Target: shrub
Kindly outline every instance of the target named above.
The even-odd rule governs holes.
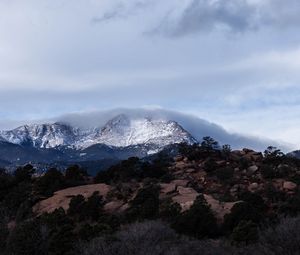
[[[300,212],[300,194],[299,192],[294,195],[295,196],[289,197],[280,205],[279,212],[284,215],[287,216],[297,216]]]
[[[257,225],[250,221],[240,221],[238,225],[233,229],[233,233],[231,234],[231,238],[234,243],[239,244],[244,244],[248,245],[250,243],[256,242],[258,239],[258,229]]]
[[[28,164],[29,165],[25,165],[27,166],[17,168],[15,172],[14,173],[15,181],[18,183],[26,181],[26,182],[31,181],[32,175],[34,174],[35,170],[32,165]]]
[[[217,141],[216,141],[212,138],[208,136],[204,137],[203,136],[203,141],[201,143],[201,147],[204,151],[209,152],[213,151],[217,149],[219,149],[220,146],[219,145]]]
[[[87,199],[87,202],[85,199],[82,195],[78,195],[72,198],[69,205],[68,213],[69,215],[74,217],[75,219],[79,221],[88,220],[97,221],[100,216],[102,212],[103,205],[102,196],[99,196],[99,192],[94,192],[92,196]]]
[[[262,176],[266,179],[272,179],[277,177],[276,172],[276,170],[271,165],[267,165],[265,164],[261,166],[261,172]]]
[[[69,204],[69,208],[67,212],[70,216],[75,216],[80,214],[83,213],[84,206],[85,200],[85,199],[82,195],[78,195],[74,197],[73,197],[70,202]]]
[[[54,192],[65,187],[65,183],[63,174],[55,168],[50,168],[44,175],[39,178],[35,184],[34,190],[39,194],[48,197],[52,196]]]
[[[95,183],[107,183],[105,184],[115,183],[120,181],[125,182],[133,178],[138,178],[138,180],[141,176],[141,165],[138,157],[132,157],[128,159],[123,161],[116,165],[110,167],[108,170],[99,172],[94,179]]]
[[[231,210],[230,214],[225,215],[224,220],[223,227],[226,233],[227,232],[231,232],[234,228],[238,226],[238,224],[242,221],[250,221],[257,224],[261,222],[263,220],[263,216],[254,206],[247,202],[241,202],[236,204],[235,204]]]
[[[157,217],[159,213],[159,187],[155,185],[149,185],[139,190],[138,194],[136,196],[132,201],[130,204],[130,208],[128,209],[126,214],[127,218],[129,221],[140,220],[149,219],[153,219]]]
[[[162,201],[160,205],[159,216],[161,218],[168,221],[172,222],[180,215],[181,209],[180,205],[178,203],[174,203],[170,198]]]
[[[47,249],[45,249],[49,255],[71,254],[73,253],[69,253],[73,249],[73,245],[75,238],[73,231],[75,226],[73,222],[70,218],[69,219],[62,208],[58,208],[53,213],[47,214],[42,215],[40,219],[42,224],[46,226],[49,232],[47,240]]]
[[[207,158],[209,159],[205,161],[204,166],[204,170],[208,173],[213,173],[218,167],[218,166],[215,161],[215,160],[211,158]]]
[[[250,204],[251,205],[260,212],[263,213],[267,210],[267,206],[264,201],[262,197],[260,195],[247,191],[246,191],[239,195],[239,199]]]
[[[216,175],[220,181],[226,181],[232,179],[234,175],[234,169],[230,167],[227,167],[223,168],[216,170],[215,175],[216,173]]]
[[[27,221],[19,225],[14,229],[9,237],[8,242],[8,250],[10,254],[21,255],[38,255],[47,254],[46,249],[47,231],[42,231],[40,224],[36,221]]]
[[[222,152],[221,150],[223,158],[227,160],[228,159],[230,155],[232,150],[231,151],[231,146],[227,144],[226,144],[222,146]]]
[[[78,231],[78,235],[81,240],[88,241],[93,239],[94,238],[99,237],[103,235],[111,234],[113,231],[111,227],[109,225],[105,224],[95,224],[97,225],[84,224],[83,227],[82,225]]]
[[[99,192],[94,192],[92,196],[88,198],[85,204],[84,205],[83,212],[86,216],[86,218],[91,220],[96,221],[98,220],[102,212],[103,207],[104,205],[102,196],[99,196]]]
[[[75,186],[80,185],[83,183],[85,175],[86,176],[87,176],[87,172],[83,169],[81,168],[77,165],[74,165],[67,168],[65,174],[65,179],[69,186]]]
[[[176,240],[176,233],[171,229],[167,226],[161,222],[151,221],[140,223],[135,223],[125,227],[125,228],[117,233],[116,234],[114,239],[107,239],[99,238],[95,239],[88,243],[84,243],[80,245],[79,249],[78,254],[85,255],[94,255],[99,254],[106,255],[129,254],[142,255],[166,254],[170,247],[170,242]]]
[[[9,232],[6,222],[0,222],[0,250],[4,250],[6,246],[7,239],[9,234]]]
[[[214,237],[218,234],[218,230],[217,221],[203,196],[199,196],[195,201],[191,208],[187,211],[183,212],[175,221],[172,226],[178,233],[187,235],[195,237],[199,239],[209,237]]]
[[[262,254],[282,255],[283,254],[300,254],[300,218],[298,217],[296,218],[285,218],[281,220],[280,224],[274,227],[271,226],[260,233],[259,244],[259,249],[265,251],[265,253],[260,253]]]

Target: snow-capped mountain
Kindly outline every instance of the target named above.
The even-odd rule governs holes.
[[[156,145],[160,149],[171,144],[176,144],[184,142],[189,143],[194,143],[197,141],[175,121],[155,120],[148,118],[131,119],[123,114],[112,119],[102,128],[84,138],[77,143],[76,146],[85,148],[91,145],[99,143],[117,147],[124,147],[143,144],[144,145]]]
[[[53,124],[43,124],[25,125],[9,131],[2,131],[0,134],[5,141],[15,144],[37,147],[38,148],[54,148],[60,146],[70,146],[74,144],[80,135],[80,130],[76,128],[71,127],[71,126],[60,123],[55,123]]]
[[[2,131],[0,134],[5,141],[15,144],[30,146],[37,148],[49,148],[66,147],[80,149],[84,149],[96,144],[102,144],[115,147],[125,147],[139,145],[151,145],[151,149],[150,153],[156,152],[171,144],[177,144],[182,142],[193,143],[197,141],[175,121],[167,120],[162,120],[146,118],[131,118],[123,114],[121,114],[110,120],[102,127],[97,127],[90,129],[80,129],[66,124],[60,123],[36,125],[27,125],[8,131]]]

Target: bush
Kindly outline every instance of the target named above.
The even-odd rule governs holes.
[[[204,170],[208,173],[214,173],[214,172],[218,167],[218,166],[215,161],[214,159],[210,158],[209,159],[205,161],[204,166]]]
[[[102,212],[103,207],[104,205],[102,196],[99,196],[99,192],[94,192],[92,196],[88,198],[84,206],[83,211],[83,212],[86,216],[86,218],[91,220],[96,221],[98,220]]]
[[[15,172],[14,173],[15,181],[18,183],[23,182],[27,182],[31,181],[32,175],[34,174],[35,170],[32,165],[28,164],[29,165],[25,165],[27,166],[17,168]]]
[[[247,202],[241,202],[236,204],[235,204],[231,210],[230,214],[225,215],[224,220],[223,227],[226,233],[227,232],[232,232],[234,228],[238,226],[241,221],[250,221],[257,224],[261,222],[264,218],[260,211],[257,210],[254,206]]]
[[[260,253],[263,254],[281,255],[284,254],[300,254],[300,218],[298,217],[296,218],[285,218],[281,220],[280,224],[274,227],[270,227],[260,233],[259,248],[267,253]]]
[[[78,196],[73,197],[70,202],[69,204],[69,208],[67,212],[70,216],[74,216],[82,214],[83,212],[85,202],[85,198],[81,195],[76,195]]]
[[[199,239],[209,237],[216,237],[218,233],[217,221],[203,196],[199,196],[195,201],[191,208],[187,211],[183,212],[175,221],[172,226],[178,233],[183,234],[194,237]]]
[[[202,150],[207,151],[205,152],[210,152],[220,148],[220,147],[217,141],[216,141],[212,138],[208,136],[204,137],[203,136],[203,141],[201,142],[201,146]]]
[[[225,181],[232,179],[234,174],[234,169],[230,167],[226,167],[224,168],[223,168],[216,170],[215,175],[216,173],[216,175],[219,180],[224,182]]]
[[[132,157],[128,159],[123,161],[116,165],[110,167],[108,170],[99,172],[94,179],[95,184],[96,183],[104,183],[108,184],[120,182],[120,181],[125,182],[133,178],[141,178],[141,164],[138,157]]]
[[[9,234],[9,232],[6,222],[0,222],[0,250],[4,250],[6,246],[7,239]]]
[[[176,233],[171,229],[167,226],[161,222],[149,221],[150,222],[136,223],[128,226],[123,230],[120,231],[116,234],[114,239],[108,239],[98,238],[88,243],[82,243],[79,248],[78,254],[83,255],[94,255],[98,254],[105,255],[122,254],[127,255],[145,255],[166,254],[170,247],[169,245],[171,241],[176,240]]]
[[[236,228],[235,227],[231,236],[232,241],[237,244],[244,244],[248,245],[250,243],[256,242],[258,239],[258,229],[257,225],[250,221],[240,221]]]
[[[52,196],[54,192],[59,190],[65,187],[65,183],[63,174],[55,168],[50,168],[44,175],[39,178],[35,184],[34,190],[39,194],[48,197]]]
[[[284,215],[287,216],[297,216],[300,212],[300,194],[298,191],[298,193],[291,197],[289,197],[280,205],[279,212]]]
[[[65,174],[65,179],[69,187],[70,186],[74,186],[81,185],[85,179],[83,178],[87,176],[87,172],[83,169],[78,166],[78,165],[74,165],[67,168]]]
[[[19,225],[14,229],[9,237],[8,242],[8,250],[10,254],[19,255],[39,255],[46,254],[47,247],[46,242],[48,235],[47,231],[43,231],[42,227],[40,225],[37,221],[28,221]]]
[[[266,212],[267,208],[267,206],[264,201],[262,197],[260,195],[247,191],[239,195],[239,199],[250,204],[251,205],[260,212],[262,213]]]
[[[99,218],[102,212],[103,206],[102,196],[99,196],[99,192],[94,192],[92,196],[87,199],[87,202],[85,199],[82,195],[78,195],[72,198],[69,205],[68,214],[73,217],[78,221],[88,220],[97,221]]]
[[[77,254],[84,255],[116,255],[120,254],[125,255],[198,255],[230,255],[237,254],[235,248],[224,245],[222,241],[201,241],[179,236],[168,226],[159,221],[148,221],[141,223],[135,223],[127,226],[116,234],[113,238],[108,239],[100,238],[95,239],[90,242],[80,244]]]
[[[159,189],[160,188],[155,185],[149,185],[139,190],[138,194],[136,196],[132,201],[130,204],[130,208],[127,210],[126,215],[127,220],[132,221],[148,219],[153,219],[157,217],[159,213]]]
[[[112,234],[113,230],[112,229],[109,225],[105,224],[95,224],[97,225],[83,224],[85,225],[81,226],[78,232],[78,235],[81,240],[88,241],[93,239],[94,238],[104,235]]]
[[[166,199],[161,202],[160,207],[159,213],[159,217],[170,222],[172,222],[180,215],[181,209],[180,205],[177,203],[175,203],[171,200],[173,199]]]
[[[73,249],[73,245],[75,240],[75,235],[74,237],[73,231],[75,227],[73,221],[69,218],[67,216],[62,208],[56,210],[52,213],[42,215],[40,219],[42,224],[46,226],[48,230],[49,234],[47,240],[47,249],[44,250],[48,252],[46,254],[52,255],[69,254],[73,253],[69,253]]]
[[[265,165],[265,164],[261,166],[261,172],[262,176],[266,179],[271,179],[276,178],[276,170],[274,169],[275,168],[269,165]]]

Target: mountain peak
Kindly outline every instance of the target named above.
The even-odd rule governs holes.
[[[83,149],[95,144],[103,144],[116,147],[124,147],[140,145],[151,145],[152,151],[158,151],[169,145],[184,142],[191,144],[197,141],[176,122],[171,120],[154,119],[147,117],[141,117],[137,118],[131,117],[125,114],[119,114],[110,120],[101,128],[96,128],[88,130],[81,130],[64,123],[60,122],[49,124],[41,124],[25,125],[10,131],[2,131],[0,135],[4,140],[12,143],[40,148],[53,148],[63,146],[75,147],[79,149]]]

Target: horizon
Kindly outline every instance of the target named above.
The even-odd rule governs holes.
[[[0,2],[0,29],[1,33],[0,50],[0,129],[8,129],[22,123],[51,119],[71,113],[113,109],[122,107],[134,109],[149,106],[190,114],[221,126],[231,133],[238,133],[265,138],[289,144],[294,148],[299,148],[300,140],[300,106],[299,69],[300,43],[298,10],[300,10],[300,4],[297,0],[281,1],[234,0],[226,1],[198,0],[175,1],[141,0],[110,0],[42,1],[30,0],[25,2],[18,0]]]
[[[298,147],[292,144],[282,141],[269,139],[266,137],[254,136],[250,134],[238,132],[231,132],[219,124],[202,119],[195,115],[177,111],[172,111],[170,110],[151,106],[153,107],[133,108],[115,108],[110,110],[77,112],[66,114],[49,119],[44,119],[27,121],[13,122],[7,128],[0,130],[1,131],[7,131],[16,129],[26,125],[40,125],[44,124],[49,125],[56,123],[65,124],[83,130],[91,130],[95,128],[101,128],[108,124],[109,121],[121,115],[127,116],[130,120],[150,118],[155,121],[161,120],[166,121],[173,121],[178,124],[194,138],[201,143],[201,139],[206,136],[210,136],[218,141],[222,145],[227,144],[232,145],[234,149],[240,149],[247,148],[259,151],[264,151],[269,146],[273,146],[277,147],[286,153],[294,150],[298,150]]]

